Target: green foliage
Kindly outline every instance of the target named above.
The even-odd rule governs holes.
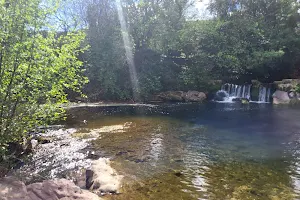
[[[222,0],[211,0],[209,8],[215,18],[203,20],[188,20],[187,15],[187,9],[192,1],[184,0],[177,1],[172,0],[158,1],[152,0],[146,1],[124,0],[120,1],[112,0],[96,0],[92,1],[85,1],[86,9],[86,21],[88,26],[87,35],[87,42],[91,47],[90,51],[85,55],[87,60],[87,70],[86,74],[91,81],[84,90],[91,99],[122,100],[133,99],[133,88],[131,81],[127,56],[125,50],[129,48],[132,52],[138,80],[141,100],[161,91],[172,90],[191,90],[214,91],[216,86],[211,84],[212,80],[219,80],[231,82],[250,82],[254,79],[266,82],[299,76],[298,75],[300,59],[299,14],[299,2],[295,0],[257,0],[253,1],[243,0],[232,1]],[[123,12],[126,30],[121,27],[118,14],[117,3]],[[130,45],[125,45],[122,36],[124,31],[128,31]]]
[[[139,95],[143,100],[150,95],[159,91],[166,87],[171,88],[170,83],[166,83],[165,79],[174,80],[178,79],[178,66],[175,61],[170,62],[166,57],[175,45],[178,40],[178,36],[177,31],[181,28],[184,21],[183,12],[188,1],[181,1],[177,2],[171,1],[139,1],[125,0],[121,3],[132,46],[126,47],[131,49],[135,63],[139,85]],[[116,5],[118,1],[97,0],[90,3],[87,8],[87,21],[89,25],[87,36],[88,42],[91,47],[86,56],[89,64],[87,72],[90,82],[85,89],[90,99],[124,100],[129,99],[133,99],[133,87],[131,82],[129,68],[125,51],[125,44],[122,37],[122,31]],[[168,77],[163,77],[164,73],[169,73],[173,75]],[[178,81],[172,84],[174,87],[178,85]]]
[[[47,18],[52,12],[50,8],[48,9],[42,7],[40,0],[17,0],[6,1],[2,0],[0,4],[1,13],[0,18],[1,23],[0,36],[0,86],[0,148],[4,150],[9,142],[20,142],[27,133],[34,130],[39,126],[54,122],[62,117],[65,111],[59,106],[67,101],[66,90],[80,91],[79,89],[83,84],[87,82],[86,78],[79,75],[83,73],[82,62],[78,60],[78,56],[85,49],[81,47],[81,41],[85,39],[85,35],[82,31],[62,34],[59,35],[46,24]]]
[[[90,99],[106,99],[110,100],[127,99],[131,98],[131,92],[128,68],[126,61],[125,49],[124,45],[116,8],[113,1],[109,0],[96,0],[89,4],[87,8],[87,21],[89,25],[89,29],[87,31],[87,38],[90,48],[86,55],[88,63],[87,70],[87,75],[91,82],[86,86],[85,91]]]
[[[217,18],[210,20],[204,20],[187,22],[185,26],[181,31],[181,35],[179,44],[183,52],[194,65],[189,64],[185,69],[185,80],[189,80],[191,85],[195,84],[195,80],[205,79],[205,76],[226,81],[232,81],[249,82],[253,79],[264,81],[272,81],[291,76],[299,61],[300,51],[299,47],[300,43],[299,37],[297,34],[297,22],[300,18],[298,13],[299,3],[292,0],[276,1],[271,0],[267,2],[268,6],[265,5],[266,1],[227,1],[212,1],[210,5],[211,11],[216,14]]]
[[[299,83],[296,87],[296,92],[300,93],[300,85]]]

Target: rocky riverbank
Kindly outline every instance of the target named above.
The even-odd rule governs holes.
[[[93,151],[88,145],[91,141],[101,136],[101,132],[109,132],[115,130],[110,127],[102,127],[102,129],[90,130],[84,127],[76,128],[62,128],[55,130],[48,130],[42,134],[37,134],[36,137],[48,138],[46,142],[38,143],[36,140],[36,146],[32,149],[33,153],[30,157],[29,161],[25,162],[21,168],[10,172],[7,177],[0,179],[0,200],[33,199],[52,199],[79,199],[83,200],[94,199],[98,199],[98,196],[109,193],[114,194],[118,193],[121,186],[122,176],[117,173],[111,166],[111,161],[107,158],[103,158],[101,153]],[[89,133],[88,137],[76,137],[79,135]],[[35,139],[32,139],[33,144]]]
[[[166,91],[168,92],[163,92],[156,95],[153,95],[149,100],[149,102],[202,102],[207,99],[207,97],[205,93],[197,91],[190,91],[186,92],[182,91]]]
[[[53,200],[66,199],[89,200],[102,200],[99,196],[89,191],[81,189],[77,186],[71,181],[65,179],[49,180],[37,183],[34,183],[26,186],[25,183],[13,177],[6,177],[0,180],[0,200]]]

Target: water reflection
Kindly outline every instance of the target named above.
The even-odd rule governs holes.
[[[163,138],[164,138],[163,134],[159,133],[153,135],[150,141],[150,154],[154,162],[151,162],[150,164],[155,166],[157,161],[159,160],[160,156],[163,152],[164,148],[163,143]],[[156,130],[159,132],[160,129]]]

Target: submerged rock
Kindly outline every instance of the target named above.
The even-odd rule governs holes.
[[[13,177],[7,177],[0,180],[0,200],[56,200],[63,199],[68,200],[66,199],[91,200],[98,200],[100,199],[97,195],[85,190],[83,190],[78,187],[72,182],[68,180],[64,179],[53,180],[49,180],[38,183],[31,184],[27,186],[22,182],[18,180]]]
[[[97,191],[103,193],[118,193],[121,185],[121,181],[123,177],[123,176],[117,174],[115,170],[110,166],[110,160],[106,158],[100,158],[99,160],[93,161],[91,169],[87,170],[86,171],[86,188],[91,190],[93,191]]]

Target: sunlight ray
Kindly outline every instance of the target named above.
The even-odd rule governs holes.
[[[140,99],[139,96],[139,87],[136,69],[134,61],[133,56],[132,44],[130,39],[128,30],[125,19],[122,7],[121,0],[117,0],[116,2],[117,6],[118,16],[120,22],[123,40],[126,53],[126,57],[129,68],[130,76],[132,85],[133,95],[134,100],[137,101]]]

